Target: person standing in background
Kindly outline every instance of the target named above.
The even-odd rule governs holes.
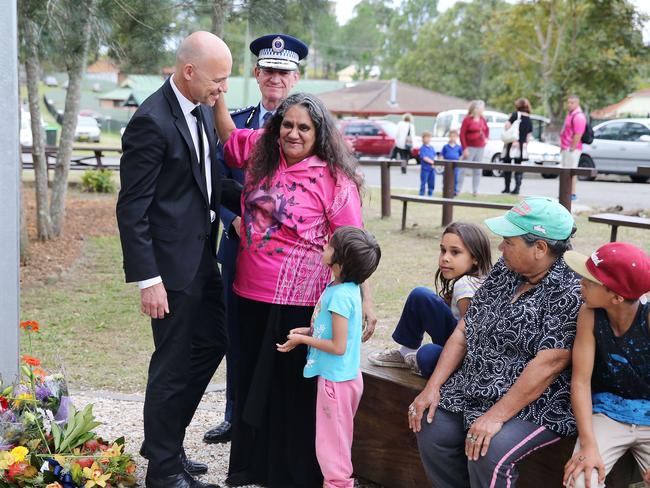
[[[504,127],[506,131],[519,119],[517,140],[504,146],[504,152],[503,163],[508,164],[512,163],[521,165],[523,161],[528,160],[527,149],[527,144],[532,134],[533,127],[530,117],[531,109],[529,101],[525,98],[519,98],[515,103],[515,110],[510,116]],[[523,177],[523,173],[519,172],[515,172],[515,188],[510,192],[510,187],[512,172],[504,172],[505,189],[501,193],[506,193],[519,194]]]
[[[480,100],[475,100],[470,103],[467,114],[462,122],[460,132],[460,138],[463,149],[463,159],[469,161],[482,162],[485,147],[489,137],[489,128],[483,114],[485,107],[484,101]],[[478,193],[478,189],[482,172],[482,169],[472,169],[472,194],[475,198]],[[462,183],[464,179],[464,169],[461,169],[460,173],[459,191],[462,191]]]
[[[397,123],[397,133],[395,143],[394,156],[397,156],[402,161],[401,166],[401,170],[403,174],[406,174],[408,161],[410,157],[413,144],[413,139],[415,135],[415,128],[412,122],[412,115],[409,113],[404,113],[402,120]]]
[[[587,122],[585,114],[581,110],[579,97],[576,95],[570,95],[567,100],[567,104],[568,112],[563,125],[560,136],[561,160],[562,167],[574,168],[578,167],[579,162],[582,151],[582,145],[581,138],[586,129]],[[576,191],[577,177],[573,175],[571,190],[571,200],[575,201],[577,197]]]

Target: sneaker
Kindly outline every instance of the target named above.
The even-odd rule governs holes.
[[[404,362],[406,366],[410,369],[413,374],[421,376],[421,372],[418,366],[416,358],[416,352],[411,352],[413,353],[408,353],[404,358]]]
[[[383,351],[379,351],[369,354],[368,358],[369,362],[377,366],[401,368],[407,368],[411,367],[405,363],[405,359],[398,349],[387,348]]]

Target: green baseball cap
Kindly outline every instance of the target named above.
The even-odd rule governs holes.
[[[502,216],[484,220],[485,224],[493,233],[505,237],[511,237],[523,235],[529,233],[537,236],[555,240],[564,240],[570,237],[575,224],[572,215],[566,208],[556,201],[545,197],[527,197]]]

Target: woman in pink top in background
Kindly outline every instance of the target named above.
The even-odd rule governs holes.
[[[315,454],[315,416],[316,382],[302,375],[307,353],[307,347],[297,347],[287,355],[277,352],[275,343],[284,343],[291,329],[308,325],[319,297],[330,280],[330,270],[320,261],[323,249],[333,231],[343,225],[362,226],[361,204],[359,190],[363,179],[356,173],[357,165],[322,102],[312,95],[298,93],[287,98],[262,130],[235,129],[222,96],[215,106],[215,118],[219,138],[224,144],[224,158],[228,166],[247,169],[242,199],[241,241],[233,290],[240,296],[241,372],[236,387],[230,462],[227,482],[231,487],[256,483],[272,487],[321,487],[322,478]],[[364,312],[367,320],[364,341],[371,336],[376,322],[368,289],[364,284]]]
[[[489,137],[489,129],[483,114],[485,107],[485,103],[481,100],[475,100],[470,103],[467,114],[461,123],[460,134],[461,145],[463,149],[462,160],[482,162],[485,147]],[[482,173],[482,169],[472,169],[472,196],[477,196],[480,179]],[[460,168],[460,176],[458,186],[458,192],[462,191],[462,186],[465,168]]]

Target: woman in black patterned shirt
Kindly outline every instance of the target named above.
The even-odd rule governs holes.
[[[575,225],[571,214],[557,202],[546,198],[532,197],[525,199],[501,217],[485,220],[489,229],[504,238],[499,247],[503,255],[474,297],[469,309],[446,344],[436,367],[425,388],[409,407],[409,425],[417,435],[419,449],[427,475],[436,488],[516,487],[518,473],[515,463],[534,450],[575,432],[575,423],[570,405],[569,364],[572,344],[575,337],[577,316],[581,302],[578,277],[567,267],[562,256],[569,248]]]

